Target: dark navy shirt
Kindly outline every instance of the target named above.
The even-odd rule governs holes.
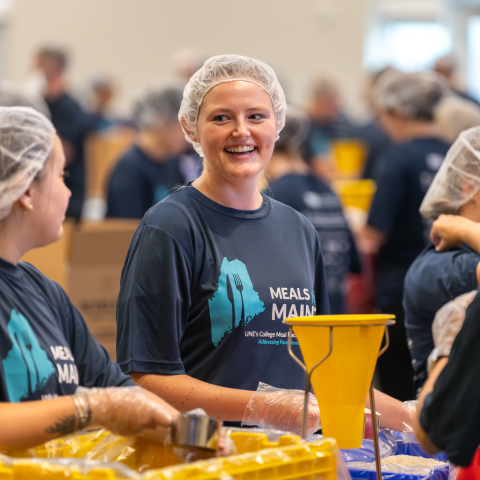
[[[430,223],[421,217],[419,208],[424,197],[449,148],[447,144],[437,138],[418,138],[407,142],[395,145],[386,153],[374,198],[371,206],[367,224],[386,233],[388,238],[378,253],[376,268],[377,281],[376,292],[376,305],[382,310],[401,303],[403,296],[403,285],[406,272],[411,264],[429,242]]]
[[[480,445],[480,347],[480,294],[477,294],[468,308],[463,326],[453,344],[448,363],[437,379],[433,391],[426,396],[423,409],[420,414],[420,424],[435,445],[447,454],[447,458],[455,465],[464,466],[469,466],[476,450]]]
[[[432,243],[421,254],[413,263],[409,269],[405,279],[404,296],[405,323],[414,373],[414,383],[418,393],[427,379],[427,359],[434,347],[432,332],[432,325],[436,312],[447,303],[460,295],[470,292],[478,287],[476,272],[477,265],[480,260],[480,255],[466,245],[444,252],[436,252]]]
[[[120,293],[117,306],[117,360],[124,372],[138,372],[166,375],[185,374],[214,385],[256,391],[259,380],[280,388],[304,388],[304,373],[287,352],[288,327],[281,322],[287,317],[306,316],[329,313],[323,258],[318,234],[306,218],[291,208],[265,196],[261,208],[251,211],[242,211],[224,207],[212,201],[191,185],[178,190],[148,211],[133,238],[122,273]]]
[[[111,361],[105,349],[99,345],[89,332],[82,317],[76,308],[72,305],[64,291],[54,282],[50,280],[29,264],[21,262],[16,266],[0,259],[0,402],[15,402],[45,399],[74,394],[79,385],[88,387],[126,386],[133,385],[131,379],[122,373],[118,365]]]
[[[322,244],[329,296],[330,309],[332,314],[344,314],[344,298],[346,291],[346,275],[350,272],[361,272],[361,267],[358,252],[347,224],[338,198],[326,184],[312,174],[304,175],[290,174],[282,177],[270,186],[273,198],[295,209],[307,217],[319,233]]]
[[[142,218],[148,209],[169,195],[175,187],[185,184],[185,177],[181,170],[181,160],[177,158],[171,158],[162,162],[155,161],[146,155],[144,151],[135,145],[119,160],[110,178],[108,189],[108,207],[107,216],[125,218]]]
[[[70,143],[74,150],[74,157],[72,163],[66,167],[68,174],[65,179],[65,183],[72,192],[67,212],[67,216],[71,216],[76,218],[80,218],[84,199],[85,181],[84,162],[84,142],[87,135],[96,129],[98,121],[94,116],[83,111],[77,101],[67,93],[65,93],[54,101],[46,101],[51,113],[51,120],[59,136]]]

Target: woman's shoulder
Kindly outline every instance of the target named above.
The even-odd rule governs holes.
[[[43,291],[47,295],[51,297],[55,300],[62,301],[66,294],[60,285],[54,281],[49,278],[45,275],[33,265],[27,262],[19,262],[18,266],[25,274],[24,278],[26,278],[33,284],[34,284]]]

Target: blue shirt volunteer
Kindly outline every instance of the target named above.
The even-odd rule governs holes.
[[[50,399],[59,396],[74,394],[79,385],[87,387],[126,386],[134,385],[131,379],[122,373],[118,365],[111,361],[107,351],[94,340],[78,310],[72,305],[64,291],[54,282],[50,280],[29,264],[21,262],[16,266],[0,259],[0,402],[15,402]]]
[[[111,175],[108,188],[108,207],[107,216],[123,218],[142,218],[148,209],[168,196],[174,188],[183,185],[185,181],[185,176],[181,169],[182,161],[178,158],[169,158],[162,162],[156,161],[148,156],[142,149],[135,145],[119,160]],[[189,159],[194,162],[190,157],[186,157],[185,162]]]
[[[404,279],[409,266],[429,242],[430,223],[421,217],[419,210],[420,205],[449,148],[447,144],[437,138],[418,138],[393,146],[386,154],[378,181],[377,189],[371,206],[367,224],[386,233],[388,238],[385,244],[380,248],[377,259],[376,270],[377,277],[376,298],[377,307],[383,310],[402,303]]]
[[[313,174],[302,175],[290,174],[282,177],[271,185],[271,190],[273,198],[293,208],[304,215],[316,229],[320,236],[324,258],[331,314],[343,314],[345,309],[344,298],[346,292],[345,277],[350,272],[357,273],[361,271],[360,259],[351,233],[346,222],[340,202],[334,192],[324,183]]]
[[[421,254],[412,264],[406,276],[403,305],[405,312],[405,323],[414,373],[414,380],[415,390],[419,393],[427,378],[427,359],[434,347],[432,332],[432,325],[436,312],[447,303],[460,295],[470,292],[478,287],[476,271],[480,255],[466,245],[444,252],[436,252],[432,243]]]
[[[321,314],[327,314],[329,310],[322,252],[317,232],[305,218],[291,208],[264,196],[261,208],[251,211],[241,211],[218,205],[191,186],[185,186],[149,210],[143,219],[132,241],[123,270],[117,309],[117,360],[124,372],[139,372],[164,375],[185,374],[214,385],[255,391],[260,380],[281,388],[304,388],[304,374],[287,353],[288,327],[281,322],[287,317]]]

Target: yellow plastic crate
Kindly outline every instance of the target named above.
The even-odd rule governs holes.
[[[376,183],[372,180],[365,179],[363,180],[339,180],[332,182],[332,188],[340,198],[344,207],[354,207],[368,212],[376,190]]]
[[[337,170],[349,176],[357,176],[360,172],[364,165],[367,151],[366,147],[363,141],[359,139],[337,139],[332,142],[332,151]]]
[[[172,465],[171,450],[142,440],[123,439],[119,437],[110,441],[105,432],[97,432],[55,441],[48,444],[33,450],[45,458],[12,458],[0,455],[0,480],[91,480],[95,479],[116,480],[131,478],[139,478],[143,480],[223,480],[227,479],[250,480],[270,479],[289,480],[332,480],[336,478],[336,442],[331,439],[302,444],[298,436],[292,435],[285,435],[279,438],[278,442],[269,442],[266,434],[255,432],[235,432],[231,435],[239,450],[252,452],[224,458],[216,458],[209,460],[160,468],[158,466]],[[62,455],[80,455],[90,448],[84,458],[102,460],[89,454],[95,450],[97,457],[102,455],[102,440],[111,455],[117,445],[122,452],[115,457],[115,462],[94,464],[86,462],[78,457],[69,457],[73,460],[60,459]],[[146,468],[155,468],[142,473],[137,473]],[[56,458],[47,458],[46,455],[54,455]],[[180,461],[175,457],[174,464]],[[266,445],[274,448],[264,449]]]

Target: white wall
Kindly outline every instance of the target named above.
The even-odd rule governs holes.
[[[209,56],[222,53],[237,53],[263,60],[275,69],[285,84],[289,101],[300,102],[305,99],[305,88],[314,72],[326,65],[336,70],[344,80],[349,100],[358,99],[362,75],[361,68],[363,43],[368,0],[93,0],[14,0],[9,29],[7,73],[10,79],[19,82],[25,80],[34,49],[43,42],[52,40],[64,42],[73,54],[70,76],[73,84],[78,88],[91,75],[100,70],[114,72],[121,82],[120,104],[125,107],[134,93],[147,84],[171,74],[170,54],[179,48],[195,46]]]

